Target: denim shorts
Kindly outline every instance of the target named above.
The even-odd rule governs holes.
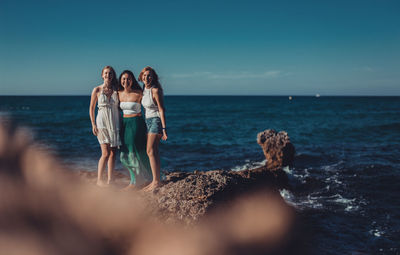
[[[145,120],[147,128],[147,132],[150,133],[158,134],[162,134],[162,128],[161,119],[158,117],[153,117],[151,118],[146,118]]]

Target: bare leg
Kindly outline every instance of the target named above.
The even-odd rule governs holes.
[[[102,186],[104,186],[104,182],[102,181],[102,177],[105,166],[107,161],[109,160],[110,150],[109,144],[100,144],[101,148],[102,154],[99,160],[98,167],[98,172],[97,185]]]
[[[116,147],[110,147],[110,152],[108,162],[108,179],[107,184],[110,184],[112,182],[113,176],[113,172],[115,164]]]
[[[160,174],[161,164],[160,155],[159,146],[160,138],[158,138],[158,142],[155,144],[156,148],[156,150],[155,150],[157,154],[156,155],[157,164],[158,168],[158,180],[160,180]]]
[[[158,147],[160,140],[160,135],[158,134],[149,133],[148,135],[147,144],[147,152],[149,159],[153,177],[153,179],[151,183],[142,190],[149,191],[150,191],[160,186],[161,182],[160,181],[160,159]]]

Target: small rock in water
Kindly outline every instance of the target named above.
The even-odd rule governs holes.
[[[283,131],[277,132],[271,128],[257,134],[257,142],[262,148],[267,161],[266,163],[266,167],[271,170],[276,169],[280,169],[285,166],[292,166],[294,161],[295,148],[291,142],[287,132]]]

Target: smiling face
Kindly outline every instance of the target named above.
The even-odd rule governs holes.
[[[113,78],[113,74],[111,70],[112,69],[107,68],[103,70],[102,77],[104,81],[110,82]]]
[[[121,80],[121,84],[122,86],[125,90],[131,88],[133,83],[133,77],[127,73],[126,73],[122,75]]]
[[[149,71],[145,71],[143,74],[142,79],[145,84],[146,85],[150,85],[153,78],[151,72]]]

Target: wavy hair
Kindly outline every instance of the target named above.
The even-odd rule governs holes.
[[[118,90],[124,90],[124,89],[121,82],[122,77],[124,74],[128,74],[128,76],[131,76],[132,80],[132,89],[134,90],[138,90],[143,91],[142,87],[140,86],[133,73],[129,70],[125,70],[120,74],[119,79],[118,86]]]
[[[139,75],[138,80],[142,82],[143,82],[143,75],[146,71],[150,71],[151,74],[153,78],[151,82],[151,86],[160,89],[163,94],[163,89],[159,81],[159,78],[157,74],[153,68],[149,66],[148,66],[144,68],[143,68]],[[145,86],[146,85],[143,85],[143,90]]]
[[[104,70],[109,69],[111,72],[113,76],[112,80],[111,81],[111,85],[113,90],[118,90],[118,82],[115,70],[110,66],[106,66],[102,69],[101,76],[102,77]]]

